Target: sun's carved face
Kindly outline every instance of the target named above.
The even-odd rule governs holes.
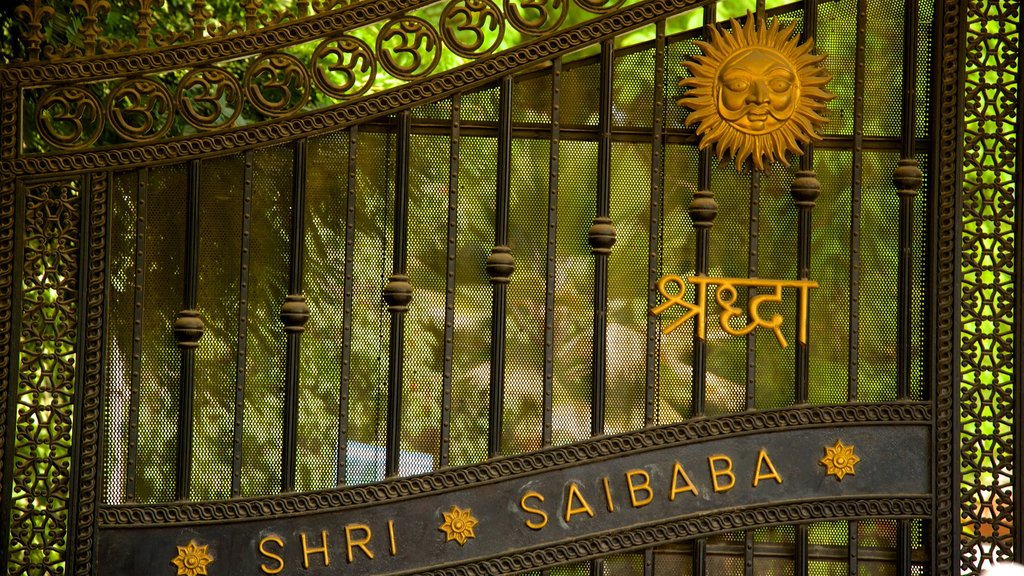
[[[686,120],[686,125],[699,124],[697,132],[702,137],[700,148],[716,145],[719,160],[728,154],[735,158],[738,170],[749,157],[755,169],[764,170],[766,165],[777,160],[788,166],[787,153],[803,154],[800,145],[821,139],[816,130],[828,120],[820,114],[834,96],[824,88],[832,76],[818,65],[826,56],[812,54],[813,40],[800,45],[795,33],[795,23],[781,30],[777,19],[769,26],[749,14],[744,26],[731,19],[731,33],[712,28],[709,42],[697,41],[704,54],[684,63],[693,75],[679,83],[690,88],[678,103],[693,110]]]

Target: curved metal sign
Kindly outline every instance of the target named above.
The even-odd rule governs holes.
[[[101,512],[100,563],[108,575],[408,574],[415,573],[477,573],[530,569],[712,532],[812,518],[887,516],[924,516],[929,514],[929,408],[922,404],[807,407],[697,421],[611,437],[380,484],[263,499],[156,506],[110,507]]]

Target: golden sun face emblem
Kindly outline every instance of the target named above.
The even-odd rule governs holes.
[[[820,114],[834,96],[824,88],[832,76],[819,65],[826,56],[812,54],[813,40],[800,45],[794,22],[782,30],[777,18],[770,25],[748,13],[745,25],[731,19],[731,32],[711,28],[709,42],[695,41],[703,53],[684,63],[693,76],[678,83],[690,88],[678,103],[694,111],[686,118],[686,125],[699,124],[697,132],[701,137],[701,150],[715,144],[720,161],[726,154],[734,156],[737,169],[741,170],[748,157],[756,170],[764,170],[767,165],[777,160],[788,166],[787,153],[803,154],[800,144],[820,140],[817,129],[828,120]]]
[[[176,576],[193,576],[208,575],[207,566],[213,562],[213,558],[208,554],[208,545],[198,546],[193,539],[187,546],[177,546],[178,555],[170,562],[177,567]]]
[[[457,541],[461,546],[465,544],[468,539],[475,538],[474,527],[478,524],[478,520],[472,516],[471,509],[467,509],[463,510],[458,507],[453,505],[450,511],[443,513],[444,523],[438,528],[446,534],[446,542]]]
[[[854,454],[854,446],[850,445],[845,445],[838,439],[834,447],[825,447],[825,455],[819,462],[826,467],[826,475],[834,475],[840,482],[846,474],[855,475],[854,465],[860,461],[860,458]]]

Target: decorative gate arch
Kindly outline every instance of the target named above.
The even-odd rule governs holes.
[[[5,63],[0,68],[0,408],[3,570],[12,575],[456,574],[974,574],[1021,549],[1018,459],[1020,416],[1018,193],[1022,172],[1018,5],[992,0],[813,0],[747,3],[730,0],[329,0],[168,1],[34,0],[0,11]]]

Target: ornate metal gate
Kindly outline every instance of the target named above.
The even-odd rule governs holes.
[[[1021,416],[1018,236],[1021,171],[1020,6],[1010,0],[802,0],[573,0],[166,1],[34,0],[0,11],[5,63],[0,69],[0,406],[3,568],[7,574],[696,574],[974,574],[1021,549],[1018,459]]]

